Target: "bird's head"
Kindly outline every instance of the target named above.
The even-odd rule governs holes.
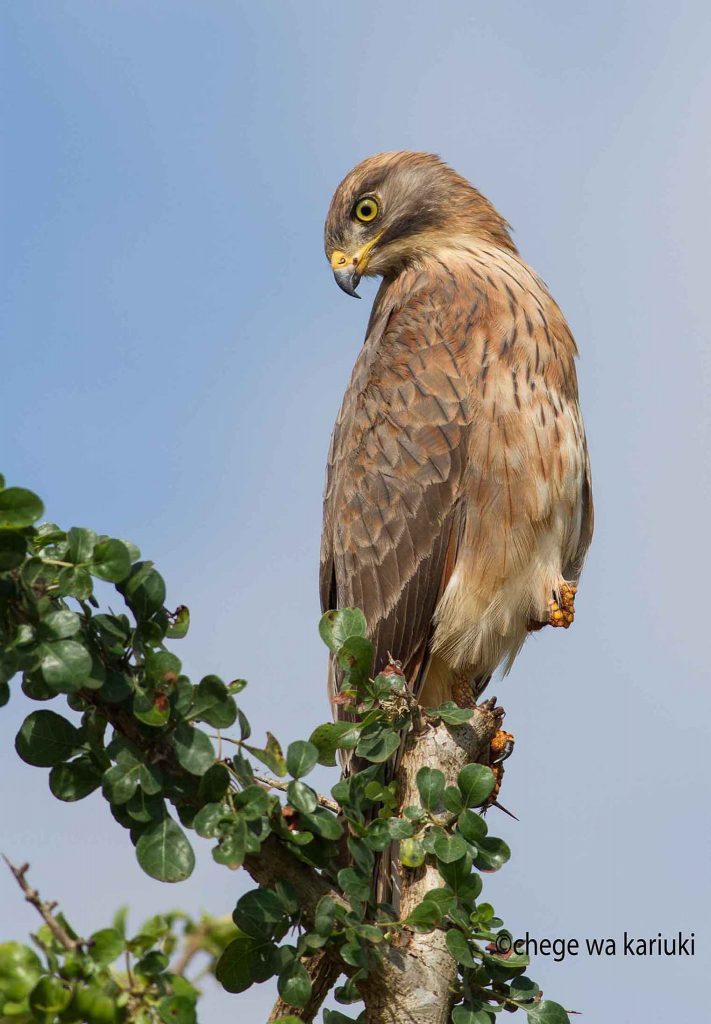
[[[346,293],[358,297],[355,290],[362,276],[392,276],[438,250],[474,236],[515,252],[506,222],[483,195],[435,155],[404,151],[379,154],[368,158],[356,166],[339,185],[332,199],[325,226],[325,250],[337,283]]]

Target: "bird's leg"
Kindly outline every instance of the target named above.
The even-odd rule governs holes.
[[[477,706],[471,676],[466,673],[457,673],[451,686],[452,697],[458,706],[464,708],[476,708]]]
[[[559,587],[558,596],[554,595],[548,603],[548,618],[546,622],[530,621],[526,627],[529,632],[536,631],[548,625],[567,629],[573,623],[575,615],[574,605],[577,585],[562,581]]]
[[[497,806],[512,816],[510,811],[498,804],[498,798],[503,780],[504,770],[504,762],[513,752],[515,740],[514,735],[500,728],[491,740],[489,751],[489,764],[495,779],[495,785],[486,802],[485,809],[491,806]]]
[[[456,703],[461,707],[474,709],[476,713],[486,715],[491,721],[491,725],[495,729],[490,743],[488,764],[495,776],[495,786],[487,800],[484,809],[493,806],[499,806],[498,797],[503,779],[505,761],[513,751],[515,740],[512,734],[501,728],[506,709],[497,705],[495,696],[477,705],[470,675],[458,674],[452,685],[452,695]]]

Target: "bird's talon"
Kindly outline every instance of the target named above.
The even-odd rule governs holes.
[[[560,586],[558,599],[554,598],[549,601],[549,624],[555,627],[568,628],[573,623],[575,614],[574,604],[577,591],[577,586],[563,581]]]
[[[490,765],[499,764],[508,758],[513,751],[515,740],[514,735],[500,728],[495,734],[490,743]]]

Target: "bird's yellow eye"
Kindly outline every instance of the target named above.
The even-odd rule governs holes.
[[[358,220],[364,223],[371,222],[378,216],[379,208],[377,201],[371,197],[366,197],[357,202],[354,210],[355,216]]]

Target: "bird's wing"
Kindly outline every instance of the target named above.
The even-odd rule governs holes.
[[[374,670],[379,671],[391,656],[400,662],[415,691],[425,658],[435,608],[453,569],[464,525],[461,485],[467,450],[468,389],[464,376],[464,349],[469,331],[466,296],[449,279],[428,279],[427,273],[411,271],[399,278],[396,286],[380,290],[366,340],[353,372],[333,434],[327,467],[321,569],[321,600],[323,609],[352,606],[363,609],[375,650]]]

